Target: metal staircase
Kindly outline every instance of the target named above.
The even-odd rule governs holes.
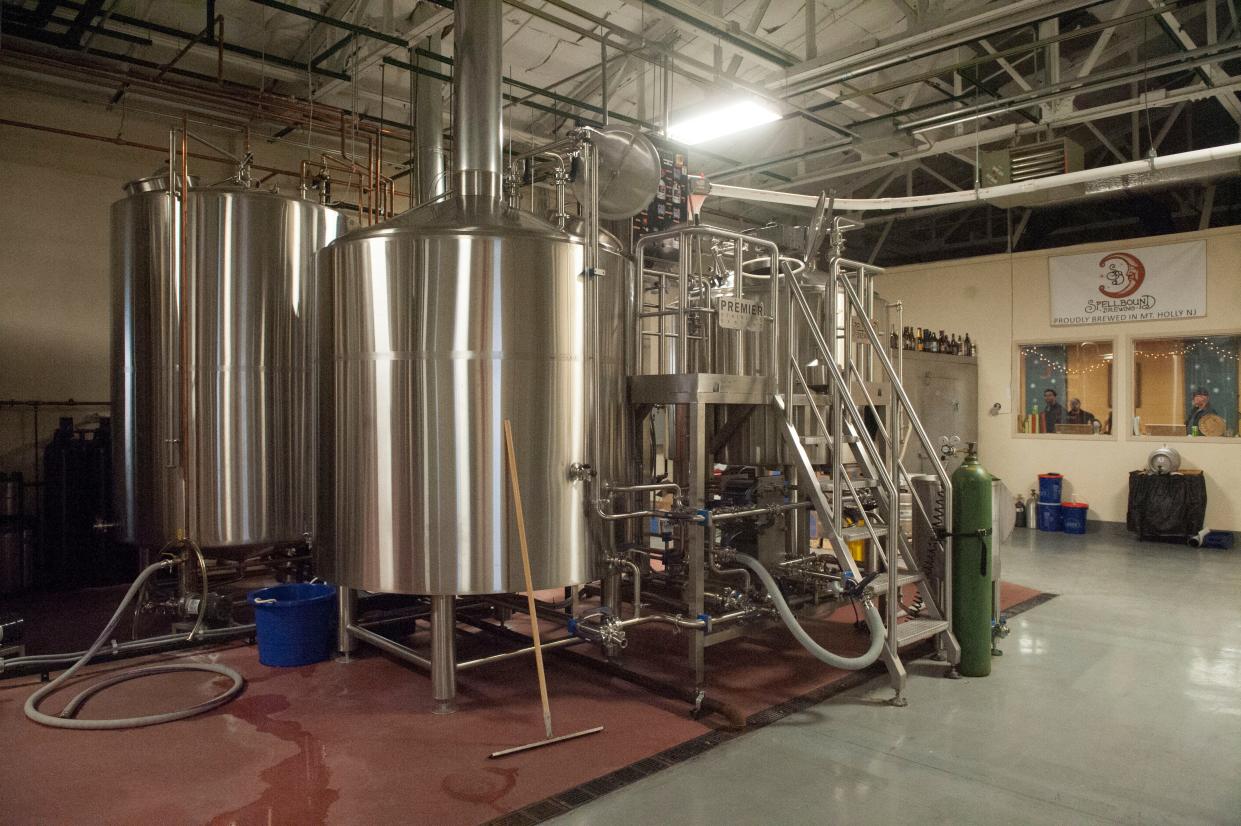
[[[959,660],[959,648],[951,630],[951,577],[947,574],[934,583],[925,559],[919,560],[911,537],[899,523],[901,489],[912,490],[913,478],[901,460],[905,441],[917,437],[927,455],[933,457],[947,512],[951,511],[951,483],[901,384],[901,378],[889,355],[887,339],[880,336],[872,320],[874,302],[873,277],[883,270],[835,255],[830,258],[824,318],[818,320],[790,263],[783,261],[784,277],[779,316],[787,331],[780,356],[783,362],[771,402],[780,419],[782,433],[798,474],[798,487],[811,501],[843,577],[857,581],[877,571],[880,575],[870,586],[874,595],[886,598],[884,617],[887,637],[883,654],[896,693],[892,703],[903,706],[906,672],[899,653],[902,648],[930,638],[952,665]],[[870,539],[872,551],[866,572],[860,570],[847,544],[856,539]],[[830,478],[823,478],[806,449],[807,444],[827,444]],[[803,366],[826,367],[827,386],[810,386]],[[934,538],[945,572],[951,571],[951,539]],[[808,436],[799,431],[792,414],[795,405],[810,412]],[[910,501],[926,524],[941,528],[916,495]],[[861,517],[861,524],[846,528],[843,510],[848,502]],[[909,610],[902,607],[902,592],[913,585],[918,590]],[[839,252],[841,225],[833,226],[833,247]],[[861,477],[855,480],[846,470],[850,464],[861,468]],[[873,397],[889,387],[889,399]],[[863,407],[872,412],[869,425]],[[862,507],[864,501],[873,501],[873,507]]]

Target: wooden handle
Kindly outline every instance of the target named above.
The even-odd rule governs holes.
[[[534,654],[547,739],[552,738],[553,734],[549,700],[541,648],[538,620],[527,541],[523,508],[512,436],[511,423],[507,418],[503,424],[508,470],[512,490],[524,579],[527,597]]]

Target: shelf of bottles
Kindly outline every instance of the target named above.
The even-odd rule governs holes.
[[[929,328],[906,326],[902,332],[902,346],[904,350],[911,351],[937,353],[974,358],[977,354],[977,346],[968,333],[961,336],[947,333],[942,329],[937,332]]]

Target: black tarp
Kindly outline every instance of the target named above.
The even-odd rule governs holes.
[[[1201,531],[1204,523],[1207,498],[1204,475],[1200,474],[1152,474],[1142,471],[1130,472],[1128,506],[1126,522],[1127,529],[1138,534],[1140,538],[1153,538],[1163,536],[1189,537]]]

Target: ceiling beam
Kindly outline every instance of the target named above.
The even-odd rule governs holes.
[[[824,62],[820,60],[793,67],[771,82],[770,88],[790,97],[890,68],[976,41],[981,38],[1023,27],[1073,11],[1101,4],[1110,0],[1019,0],[942,25],[934,29],[897,39],[848,57]]]
[[[1084,125],[1089,129],[1103,146],[1120,162],[1128,162],[1130,159],[1121,152],[1112,142],[1093,122],[1087,121]]]
[[[1190,52],[1198,48],[1194,40],[1181,24],[1174,12],[1166,11],[1159,16],[1165,25],[1170,36],[1184,52]],[[1234,92],[1226,91],[1217,95],[1217,99],[1233,120],[1241,127],[1241,103]],[[1232,78],[1219,64],[1208,64],[1199,68],[1208,85],[1222,85],[1230,82]],[[1159,0],[1148,0],[1152,6],[1158,5]]]
[[[986,38],[981,38],[979,43],[988,53],[996,57],[996,62],[1012,79],[1019,87],[1026,91],[1032,91],[1032,88],[1028,81],[1022,76],[1006,58],[997,55],[997,51]]]
[[[1091,108],[1064,113],[1045,123],[1039,124],[1010,123],[959,136],[945,138],[921,149],[887,157],[862,161],[850,164],[839,164],[774,189],[782,191],[813,186],[817,188],[824,182],[871,170],[884,168],[938,155],[944,155],[1015,138],[1022,135],[1038,133],[1048,127],[1061,127],[1128,114],[1134,111],[1172,106],[1182,102],[1190,102],[1216,96],[1222,89],[1198,85],[1170,92],[1153,93]],[[1233,91],[1241,90],[1241,78],[1224,87]]]
[[[800,62],[796,55],[772,44],[752,33],[740,30],[734,23],[709,13],[684,0],[645,0],[645,5],[681,20],[704,34],[717,38],[747,53],[756,59],[779,69],[785,69]]]
[[[1077,73],[1077,78],[1085,78],[1092,72],[1117,29],[1117,26],[1109,26],[1102,31],[1096,40],[1087,56],[1078,68]],[[1126,13],[1133,0],[1121,0],[1109,16],[1109,20],[1115,20]]]

